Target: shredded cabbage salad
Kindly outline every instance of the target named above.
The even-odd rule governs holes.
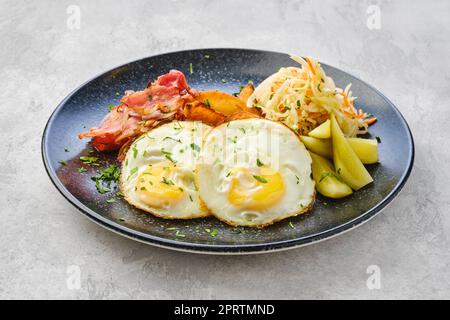
[[[306,60],[296,55],[291,55],[292,59],[300,64],[301,68],[293,67],[285,67],[265,80],[256,89],[248,101],[248,106],[259,108],[266,118],[282,122],[292,129],[300,134],[305,135],[316,127],[330,118],[330,114],[334,113],[341,128],[346,136],[351,137],[366,133],[369,125],[376,121],[371,115],[355,108],[353,103],[355,99],[350,91],[351,83],[343,89],[336,87],[333,79],[327,76],[318,61],[307,56]]]

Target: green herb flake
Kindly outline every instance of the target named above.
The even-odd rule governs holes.
[[[262,183],[267,183],[268,181],[264,178],[260,176],[256,175],[253,175],[254,178],[258,181]]]
[[[207,99],[205,99],[204,104],[209,108],[211,108],[211,105],[209,100]]]
[[[292,222],[289,222],[288,224],[290,228],[295,229],[295,227]]]
[[[190,145],[191,149],[197,152],[200,152],[201,148],[196,144],[195,143],[191,143]]]
[[[117,201],[113,198],[111,198],[105,201],[110,204],[112,203],[115,203]]]
[[[192,203],[193,201],[193,199],[191,195],[189,195],[189,198]]]
[[[239,234],[243,233],[243,229],[239,228],[233,228],[231,232],[234,234]]]
[[[82,173],[87,171],[87,169],[83,167],[79,167],[77,170],[77,172]]]
[[[135,160],[138,154],[138,148],[137,150],[136,145],[134,145],[132,149],[133,153],[133,157]]]
[[[206,54],[205,53],[204,58],[209,59],[210,57],[210,55]]]
[[[88,156],[81,156],[79,159],[85,164],[94,165],[98,165],[97,162],[99,159],[98,157]]]
[[[161,183],[163,183],[167,185],[175,185],[173,181],[169,179],[168,179],[165,177],[163,177]]]
[[[181,139],[176,139],[168,136],[164,138],[163,137],[163,141],[167,140],[171,140],[179,143],[182,143]]]
[[[228,82],[224,79],[221,79],[222,84],[223,83],[224,83]]]
[[[192,74],[194,73],[193,66],[193,64],[191,63],[189,63],[189,73]]]
[[[68,164],[67,161],[61,160],[60,159],[59,163],[64,166]]]
[[[256,163],[258,167],[260,167],[264,166],[264,163],[258,158],[257,157]]]
[[[109,104],[108,107],[108,111],[111,112],[115,106],[114,104]]]
[[[68,147],[65,147],[64,150],[65,152],[69,152],[70,151]]]
[[[180,237],[185,237],[184,233],[183,235],[178,229],[175,234],[175,236]]]
[[[178,162],[172,158],[170,154],[166,154],[164,155],[166,159],[167,159],[173,163],[174,163],[174,164]]]
[[[139,170],[137,169],[139,168],[135,167],[131,169],[130,172],[130,176],[132,176]]]
[[[213,229],[210,233],[211,238],[212,237],[216,237],[218,235],[219,231],[217,229]]]
[[[381,143],[381,138],[378,136],[375,137],[378,143]]]
[[[296,175],[295,175],[297,182],[296,184],[299,184],[300,181],[298,180],[300,180],[298,176]]]
[[[91,178],[94,182],[95,180],[96,187],[98,192],[102,194],[110,191],[110,188],[112,183],[117,183],[119,179],[120,175],[120,170],[118,166],[114,164],[100,172],[100,175]]]
[[[97,191],[101,194],[102,194],[106,193],[110,191],[110,189],[103,187],[101,183],[101,180],[95,180],[95,183]]]

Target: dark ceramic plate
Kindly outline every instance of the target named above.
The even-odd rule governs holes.
[[[197,89],[217,89],[233,93],[250,80],[257,84],[283,66],[296,65],[287,54],[254,50],[232,49],[203,49],[170,53],[151,57],[129,63],[102,74],[82,85],[61,102],[49,119],[43,135],[42,146],[43,160],[49,176],[57,188],[70,202],[91,219],[105,227],[126,236],[146,243],[179,250],[208,253],[251,253],[272,251],[305,245],[332,237],[363,223],[382,210],[399,192],[409,176],[413,164],[414,152],[413,139],[407,124],[395,106],[377,90],[359,79],[333,67],[322,64],[327,74],[333,78],[338,86],[342,87],[352,82],[352,89],[357,97],[356,106],[378,117],[379,121],[370,128],[370,135],[382,139],[379,146],[380,164],[369,166],[369,170],[375,182],[343,200],[336,201],[319,196],[312,213],[283,221],[262,230],[230,227],[213,218],[179,221],[159,219],[132,207],[113,192],[99,195],[91,178],[95,175],[99,167],[83,165],[89,170],[83,173],[76,171],[82,164],[78,157],[92,153],[90,144],[85,140],[78,140],[77,135],[100,122],[107,112],[107,106],[118,102],[119,96],[127,89],[142,89],[151,80],[171,69],[177,69],[184,72],[191,87]],[[97,154],[103,167],[115,162],[115,154]],[[214,229],[219,230],[216,236],[210,235]],[[110,198],[115,199],[113,203],[106,202]],[[65,166],[59,161],[67,161]],[[192,62],[192,75],[189,67]]]

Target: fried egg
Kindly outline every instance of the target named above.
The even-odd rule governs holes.
[[[175,121],[160,126],[138,138],[130,147],[123,162],[121,177],[121,190],[126,200],[134,206],[159,217],[171,219],[185,219],[201,217],[209,215],[207,208],[202,203],[199,197],[198,189],[195,178],[196,174],[195,170],[204,135],[211,127],[198,122],[183,122]]]
[[[315,198],[315,191],[314,182],[311,176],[311,157],[297,135],[281,123],[263,119],[246,119],[233,121],[219,126],[211,130],[205,138],[199,161],[197,165],[197,179],[201,198],[214,216],[231,225],[261,227],[268,225],[280,220],[306,212],[312,208]]]

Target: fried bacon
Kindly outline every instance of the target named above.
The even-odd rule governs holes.
[[[139,135],[148,131],[162,121],[170,121],[184,104],[192,99],[188,93],[189,88],[183,73],[176,70],[171,70],[170,72],[161,76],[155,81],[151,83],[143,91],[127,91],[120,101],[121,104],[113,108],[109,114],[104,118],[99,127],[95,127],[86,132],[79,135],[80,139],[91,137],[94,148],[99,151],[114,150],[121,148],[122,146]]]

